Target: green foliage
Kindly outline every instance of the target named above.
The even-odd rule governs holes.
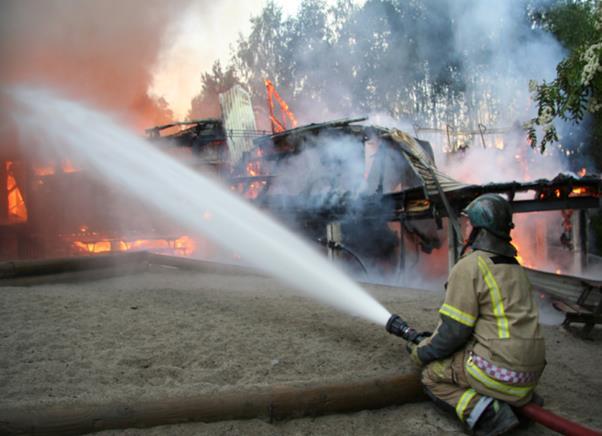
[[[593,115],[592,119],[593,127],[588,141],[599,142],[602,138],[602,126],[600,122],[600,111],[602,107],[602,5],[600,1],[572,1],[566,0],[550,9],[536,15],[536,23],[553,33],[568,50],[568,55],[557,67],[557,76],[552,82],[539,84],[531,83],[530,87],[538,109],[538,115],[529,122],[527,126],[529,136],[532,146],[537,147],[543,152],[547,145],[558,140],[558,134],[553,120],[557,118],[575,123],[581,123],[587,115]],[[540,140],[538,135],[539,127],[544,132]]]
[[[551,8],[544,10],[537,10],[533,12],[533,22],[550,32],[569,50],[574,50],[579,48],[588,42],[596,32],[595,23],[595,14],[592,13],[596,7],[595,1],[589,0],[582,1],[568,0],[563,0],[555,3]]]

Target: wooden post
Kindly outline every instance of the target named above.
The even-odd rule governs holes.
[[[587,268],[588,238],[587,210],[582,209],[578,210],[574,210],[571,218],[572,222],[572,232],[571,239],[573,243],[575,270],[582,273]]]
[[[39,435],[74,435],[110,429],[140,428],[188,422],[211,422],[227,420],[259,418],[269,420],[274,420],[339,413],[346,413],[392,406],[426,399],[421,386],[418,372],[409,374],[378,377],[362,381],[343,383],[310,383],[302,385],[283,385],[249,388],[239,390],[213,393],[184,398],[172,398],[136,403],[114,402],[98,405],[70,405],[29,407],[0,410],[0,435],[34,434]]]
[[[579,227],[579,233],[578,237],[579,243],[579,247],[581,255],[581,270],[582,272],[587,268],[588,264],[588,253],[589,249],[588,244],[589,234],[588,209],[580,209],[578,213]]]

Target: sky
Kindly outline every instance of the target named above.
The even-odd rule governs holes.
[[[220,60],[223,66],[229,63],[231,48],[237,41],[239,34],[248,35],[251,29],[250,18],[259,14],[267,0],[222,0],[211,2],[196,0],[182,10],[179,17],[174,20],[165,33],[157,62],[152,71],[152,81],[149,91],[152,96],[165,98],[177,119],[185,118],[190,107],[190,100],[200,92],[200,79],[203,72],[209,71],[216,60]],[[295,14],[302,0],[281,0],[274,2],[282,7],[285,16]],[[334,4],[337,0],[327,0],[327,4]]]

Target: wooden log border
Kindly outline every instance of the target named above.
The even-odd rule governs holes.
[[[115,402],[99,405],[60,405],[35,408],[0,409],[0,434],[5,435],[74,435],[112,429],[141,428],[190,422],[210,422],[259,418],[269,421],[382,408],[426,399],[421,387],[418,373],[384,376],[371,379],[344,383],[318,383],[279,385],[224,391],[183,398],[174,398],[136,403]]]
[[[131,253],[122,253],[69,258],[36,260],[6,261],[0,263],[0,286],[30,286],[39,284],[58,283],[101,279],[115,276],[138,273],[159,268],[172,268],[180,270],[219,274],[265,276],[261,272],[244,266],[224,264],[219,263],[172,256],[160,255],[144,251]]]

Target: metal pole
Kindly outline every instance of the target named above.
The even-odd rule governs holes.
[[[338,251],[337,247],[342,243],[342,235],[341,226],[340,222],[332,222],[326,225],[326,232],[328,252],[328,258],[333,262],[336,260]]]
[[[452,225],[452,224],[449,218],[447,225],[448,231],[448,270],[450,271],[457,262],[459,258],[460,246],[458,242],[459,240],[459,236],[456,231],[456,226]]]
[[[403,223],[399,220],[399,228],[400,226],[399,235],[400,242],[399,245],[399,255],[398,270],[396,276],[396,283],[399,284],[403,275],[405,271],[406,261],[406,252],[404,231],[404,227]]]

